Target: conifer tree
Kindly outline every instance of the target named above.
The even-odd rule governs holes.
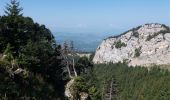
[[[5,12],[7,16],[22,16],[22,15],[21,11],[24,10],[20,7],[19,6],[19,2],[16,1],[18,0],[11,0],[11,3],[9,4],[7,4]]]
[[[9,82],[5,80],[6,76],[14,85],[13,86],[18,86],[17,89],[16,89],[12,87],[11,89],[10,91],[4,90],[0,86],[0,98],[1,100],[1,95],[4,95],[4,93],[7,93],[6,97],[11,98],[13,98],[8,100],[17,99],[21,97],[34,97],[37,99],[52,100],[56,100],[56,98],[63,97],[64,84],[63,75],[63,63],[62,54],[60,50],[61,48],[57,47],[53,34],[45,26],[34,22],[31,17],[24,17],[22,14],[22,9],[19,4],[20,3],[16,0],[11,0],[11,2],[6,6],[5,11],[5,15],[1,17],[0,18],[0,54],[3,54],[9,56],[8,59],[13,65],[12,66],[17,63],[17,67],[21,68],[24,70],[23,74],[16,75],[11,79],[8,74],[7,70],[3,68],[6,68],[6,63],[2,65],[0,61],[0,83],[3,82],[1,83],[7,87],[4,88],[9,88],[12,86],[10,86],[4,83]],[[12,90],[17,92],[17,96],[13,97]],[[9,67],[11,65],[7,63]],[[5,60],[3,63],[6,62]],[[11,70],[15,70],[15,67],[14,69]]]

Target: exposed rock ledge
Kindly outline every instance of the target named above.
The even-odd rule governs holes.
[[[155,64],[159,65],[166,64],[170,64],[170,31],[169,27],[166,26],[161,24],[147,24],[134,28],[118,36],[116,36],[110,37],[104,40],[103,41],[97,49],[93,60],[94,63],[107,63],[111,62],[114,63],[126,61],[128,64],[133,66],[140,65],[146,65]]]

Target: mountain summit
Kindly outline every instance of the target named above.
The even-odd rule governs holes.
[[[167,26],[163,24],[153,23],[149,24],[146,24],[132,29],[117,36],[110,37],[106,39],[103,40],[103,41],[97,49],[93,60],[94,63],[107,63],[111,62],[113,63],[122,62],[126,62],[130,65],[134,66],[139,65],[145,65],[143,66],[155,64],[158,65],[163,65],[170,64],[170,28]]]

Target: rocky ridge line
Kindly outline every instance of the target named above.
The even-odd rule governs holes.
[[[170,28],[167,26],[162,24],[154,23],[150,23],[152,24],[148,24],[142,25],[136,28],[134,28],[120,35],[111,37],[108,38],[103,40],[103,41],[99,46],[96,51],[93,61],[95,63],[107,63],[111,62],[113,63],[122,62],[126,62],[130,65],[134,66],[139,65],[150,65],[155,64],[159,65],[166,64],[170,64]]]

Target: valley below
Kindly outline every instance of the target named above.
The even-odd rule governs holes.
[[[54,32],[54,35],[57,43],[62,44],[65,42],[68,42],[73,41],[74,43],[75,49],[79,51],[88,52],[95,52],[95,51],[98,46],[102,41],[104,39],[108,37],[114,35],[110,33],[103,34],[102,32],[102,34],[98,33],[76,33],[60,32]],[[59,37],[61,38],[58,38]]]
[[[67,97],[71,99],[75,98],[79,98],[76,95],[72,94],[73,90],[77,90],[78,95],[83,99],[80,100],[91,100],[89,99],[96,100],[168,100],[170,97],[170,90],[169,83],[170,75],[169,68],[170,70],[169,59],[170,55],[169,48],[170,44],[169,37],[170,31],[169,27],[161,24],[154,23],[142,25],[136,28],[134,28],[117,36],[109,37],[103,40],[96,50],[95,54],[91,55],[92,59],[87,60],[86,64],[85,61],[81,62],[77,61],[77,63],[82,63],[84,65],[88,64],[88,60],[91,63],[88,67],[81,71],[78,76],[74,75],[68,83],[66,90],[69,95],[67,93]],[[79,95],[83,93],[85,95]],[[79,59],[83,59],[85,56],[82,58]]]
[[[71,0],[66,2],[60,1],[52,1],[48,2],[44,0],[39,2],[46,2],[43,6],[39,7],[35,2],[39,1],[37,0],[28,7],[24,14],[21,6],[19,0],[11,0],[4,8],[4,14],[0,15],[0,100],[170,100],[170,28],[167,24],[154,23],[147,23],[130,29],[125,32],[115,32],[104,33],[100,30],[113,30],[114,28],[121,29],[118,24],[107,24],[112,21],[106,20],[110,17],[108,15],[112,14],[107,12],[113,5],[107,2],[91,0],[93,5],[86,4],[88,0],[81,1],[79,6],[77,5],[78,1]],[[43,10],[50,2],[55,2],[53,8],[61,6],[60,10],[62,16],[61,25],[62,29],[82,31],[87,29],[87,31],[98,30],[102,32],[100,33],[91,33],[53,32],[43,24],[38,23],[35,17],[34,18],[26,16],[28,13],[28,8],[34,8],[31,13],[35,11],[36,16],[44,17],[43,21],[46,20],[53,26],[50,22],[54,22],[48,13],[50,12],[54,15],[53,9],[49,11],[47,9]],[[126,20],[126,21],[131,24],[137,21],[130,20],[131,11],[125,11],[128,12],[128,16],[126,15]],[[74,9],[76,12],[73,11],[73,7],[85,7],[82,9]],[[124,22],[124,20],[118,21],[115,18],[115,23]],[[96,3],[100,5],[97,10],[95,9]],[[107,10],[100,10],[96,12],[100,8],[107,8]],[[134,3],[141,4],[144,0],[140,1]],[[125,1],[122,2],[120,7],[122,8]],[[43,12],[36,11],[38,7]],[[123,20],[125,17],[125,16],[118,16]],[[34,1],[27,0],[22,2],[32,2]],[[127,1],[129,5],[134,2]],[[70,17],[71,24],[67,22]],[[137,17],[136,10],[135,8],[135,17]],[[78,21],[79,16],[80,18],[84,18],[87,20],[79,19]],[[87,24],[84,22],[91,22],[91,24]],[[88,9],[88,13],[83,12]],[[80,15],[85,13],[85,17]],[[86,24],[76,24],[81,22]],[[61,18],[59,17],[55,17],[54,19]],[[36,4],[35,8],[32,4]],[[127,6],[131,8],[135,6]],[[94,14],[100,15],[101,16],[92,15]],[[52,3],[48,8],[51,8]],[[146,20],[145,22],[152,22]],[[48,15],[50,18],[46,18]],[[141,16],[141,11],[139,15]],[[139,21],[138,23],[143,23]]]

